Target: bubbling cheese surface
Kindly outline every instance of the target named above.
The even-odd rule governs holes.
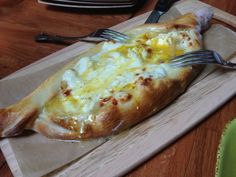
[[[175,56],[191,51],[192,49],[188,47],[189,41],[193,42],[197,37],[192,29],[186,29],[188,30],[165,32],[161,33],[153,32],[140,34],[134,38],[136,39],[126,43],[104,42],[100,51],[94,55],[87,57],[80,58],[78,62],[70,69],[66,70],[62,78],[61,87],[61,92],[49,102],[46,105],[44,109],[44,113],[56,114],[58,118],[64,119],[67,118],[72,118],[78,121],[89,120],[92,114],[108,100],[113,98],[113,104],[119,104],[119,100],[129,97],[136,86],[137,80],[141,78],[151,78],[152,80],[159,79],[166,77],[171,77],[175,75],[179,72],[178,68],[172,68],[168,65],[168,61]],[[190,40],[184,40],[187,36]],[[102,99],[105,102],[101,102]]]

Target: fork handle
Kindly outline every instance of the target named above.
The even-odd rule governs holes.
[[[93,42],[93,43],[96,42],[100,42],[103,40],[100,38],[98,38],[86,36],[76,37],[62,36],[56,35],[52,35],[45,33],[41,33],[39,34],[35,37],[35,41],[38,42],[45,43],[49,43],[64,44],[68,44],[73,43],[78,41]]]

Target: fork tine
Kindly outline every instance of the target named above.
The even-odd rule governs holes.
[[[112,40],[119,41],[119,42],[123,41],[123,40],[114,36],[109,35],[105,34],[101,34],[100,36],[104,39],[108,40]]]
[[[192,52],[179,56],[178,56],[171,61],[171,65],[174,66],[183,66],[199,64],[204,64],[217,63],[215,59],[215,57],[213,51],[209,50],[201,50]]]
[[[194,56],[186,58],[185,59],[172,62],[171,63],[183,62],[181,63],[185,62],[189,62],[202,61],[215,61],[213,57],[212,56],[208,56],[204,57],[200,56],[201,57],[197,56],[196,57]]]
[[[125,41],[125,39],[118,37],[114,35],[106,34],[101,34],[100,36],[104,38],[104,39],[113,40],[121,42]]]
[[[171,63],[176,63],[181,62],[179,63],[187,62],[203,60],[205,61],[214,60],[213,56],[208,54],[209,55],[187,55],[182,57],[178,57],[178,58],[172,60]]]
[[[110,33],[106,34],[108,33],[104,33],[103,36],[107,37],[111,37],[109,38],[119,41],[126,41],[127,39],[123,37],[113,34],[108,34]]]
[[[198,51],[192,52],[179,56],[175,58],[170,61],[170,65],[174,67],[182,67],[191,65],[195,65],[212,64],[216,64],[221,66],[222,67],[232,69],[236,69],[236,63],[232,63],[223,59],[216,51],[208,50],[200,50]]]
[[[193,61],[191,60],[187,60],[184,62],[175,62],[170,64],[173,66],[185,66],[189,65],[204,64],[208,64],[213,63],[211,64],[216,64],[216,62],[212,57],[211,60],[207,60],[203,59],[204,60],[199,60],[199,57],[198,59]]]
[[[113,34],[121,37],[125,39],[129,39],[129,38],[126,34],[116,31],[109,29],[104,29],[104,32],[108,34]]]
[[[211,55],[205,55],[207,56],[199,55],[194,55],[190,56],[187,56],[183,58],[183,57],[176,60],[170,62],[172,63],[183,62],[181,63],[185,62],[189,62],[202,61],[215,61],[214,57]]]
[[[194,57],[199,57],[199,58],[203,56],[205,57],[207,56],[211,56],[212,58],[212,52],[210,51],[201,51],[197,52],[199,51],[195,51],[193,52],[185,53],[185,54],[177,56],[177,57],[171,60],[171,62],[184,61],[182,60],[188,59]]]
[[[102,34],[111,36],[111,37],[115,39],[119,39],[121,41],[127,40],[130,38],[128,36],[119,32],[111,30],[107,30],[107,29],[103,31]]]
[[[110,36],[115,39],[117,39],[121,41],[124,41],[129,39],[123,36],[118,35],[110,33],[104,33],[104,35]]]

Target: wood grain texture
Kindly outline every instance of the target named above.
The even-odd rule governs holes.
[[[43,5],[36,4],[36,1],[20,0],[11,1],[5,0],[0,1],[0,64],[1,68],[0,73],[1,78],[33,62],[58,50],[64,47],[52,44],[38,44],[33,41],[34,36],[40,32],[45,31],[57,34],[74,35],[79,35],[86,34],[98,28],[103,28],[112,26],[128,19],[133,15],[137,15],[151,10],[156,1],[150,0],[140,9],[133,14],[130,13],[106,15],[106,13],[94,14],[76,11],[70,12],[66,10],[60,11],[54,8],[49,8]],[[197,177],[204,176],[214,176],[214,169],[217,146],[221,132],[226,122],[236,116],[236,98],[234,98],[209,118],[185,136],[145,163],[126,176],[160,176],[165,177],[174,176],[178,177],[189,176]],[[236,1],[227,0],[223,1],[213,0],[203,0],[208,3],[218,8],[226,11],[236,16]],[[0,154],[1,160],[0,176],[12,176],[7,164],[4,162],[2,154]]]
[[[168,177],[172,176],[181,177],[212,177],[214,176],[216,157],[217,148],[220,138],[223,129],[226,123],[236,116],[236,111],[235,107],[236,103],[236,98],[234,98],[226,104],[219,110],[210,116],[207,120],[203,122],[198,126],[183,137],[145,163],[141,165],[133,171],[126,175],[128,177],[144,176],[147,177],[149,176],[154,177]]]

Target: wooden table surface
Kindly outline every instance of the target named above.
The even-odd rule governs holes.
[[[99,28],[105,28],[110,27],[140,14],[151,10],[155,6],[156,0],[148,0],[139,8],[134,11],[99,11],[95,12],[92,10],[68,10],[49,7],[41,4],[38,4],[36,0],[0,0],[0,79],[23,67],[65,47],[62,45],[36,43],[33,37],[42,31],[44,31],[55,34],[72,35],[83,35],[93,31]],[[126,177],[145,176],[150,177],[154,176],[163,177],[210,177],[214,175],[217,148],[223,128],[227,122],[236,116],[236,97],[235,97],[209,117],[208,119],[200,124],[188,133],[141,165],[127,174]],[[236,0],[202,0],[205,2],[236,16]],[[6,177],[13,176],[1,151],[0,153],[0,177]]]

